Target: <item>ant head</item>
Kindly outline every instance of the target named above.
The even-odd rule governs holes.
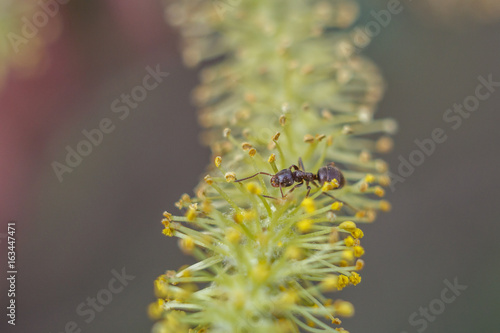
[[[279,187],[280,185],[279,179],[278,179],[277,175],[275,175],[271,177],[270,182],[273,187]]]

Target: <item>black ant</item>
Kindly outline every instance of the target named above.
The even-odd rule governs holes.
[[[301,158],[299,158],[298,162],[300,169],[297,165],[293,165],[286,169],[284,169],[273,175],[265,172],[259,172],[252,176],[237,180],[234,182],[240,182],[254,177],[260,174],[271,176],[270,182],[273,187],[279,187],[281,192],[282,198],[284,198],[291,193],[297,188],[305,184],[306,184],[308,190],[306,196],[307,198],[311,190],[309,183],[311,183],[317,187],[319,186],[316,181],[321,185],[327,182],[337,181],[338,185],[337,189],[342,188],[345,184],[345,179],[341,171],[337,168],[333,162],[330,163],[326,166],[321,167],[316,174],[310,172],[306,172]],[[290,187],[296,183],[298,183],[284,196],[282,187]],[[324,192],[322,193],[336,200],[333,196],[332,196]],[[275,199],[272,196],[268,198]]]

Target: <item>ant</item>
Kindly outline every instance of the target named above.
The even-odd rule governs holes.
[[[240,182],[254,177],[260,174],[271,176],[270,182],[273,187],[279,187],[281,192],[282,198],[284,198],[291,193],[297,188],[305,184],[306,184],[308,190],[306,196],[307,198],[311,190],[309,183],[311,183],[317,187],[319,186],[316,181],[322,186],[325,182],[337,181],[339,186],[336,188],[339,189],[345,185],[345,179],[341,171],[337,168],[333,162],[332,162],[327,165],[320,168],[316,174],[310,172],[306,172],[301,158],[299,158],[298,162],[300,169],[297,165],[293,165],[286,169],[284,169],[273,175],[265,172],[259,172],[252,176],[237,180],[234,182]],[[290,187],[296,183],[298,183],[284,195],[282,187]],[[322,193],[336,200],[333,196],[332,196],[324,192]],[[268,197],[272,199],[277,199],[272,197]]]

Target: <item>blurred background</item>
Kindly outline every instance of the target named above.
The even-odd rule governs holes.
[[[0,0],[0,268],[0,305],[6,312],[8,283],[6,279],[7,223],[15,219],[17,244],[16,326],[7,325],[5,313],[0,321],[0,332],[73,332],[75,324],[82,332],[149,332],[152,325],[145,310],[153,299],[153,279],[165,271],[193,261],[178,250],[176,240],[162,235],[161,215],[164,210],[176,211],[174,204],[183,192],[191,193],[209,160],[209,152],[198,143],[199,126],[189,96],[197,81],[197,71],[185,69],[180,58],[179,35],[165,23],[162,3],[156,0],[74,0],[47,10],[53,13],[46,21],[39,13],[42,5],[36,1]],[[442,128],[448,137],[425,161],[387,193],[394,209],[364,229],[365,262],[362,284],[334,296],[354,302],[357,314],[343,323],[350,332],[497,332],[500,323],[497,314],[500,309],[500,250],[497,246],[500,229],[497,206],[499,124],[500,91],[493,92],[472,112],[465,115],[458,129],[442,119],[448,109],[475,94],[479,75],[500,83],[500,2],[491,0],[401,1],[402,12],[392,16],[363,53],[380,66],[389,87],[377,116],[397,118],[400,127],[394,151],[387,159],[396,174],[402,160],[418,149],[414,141],[428,139],[435,128]],[[361,6],[360,26],[376,20],[373,13],[387,9],[387,2],[363,0]],[[441,310],[439,300],[447,280],[468,287]],[[129,277],[123,290],[110,296],[103,292],[115,275],[124,273]],[[102,126],[108,129],[92,148],[80,145],[86,134]],[[80,146],[88,154],[79,161],[73,160],[73,167],[60,169],[70,151]],[[154,88],[145,91],[138,88],[151,70],[163,72]],[[408,318],[430,306],[438,313],[415,325]],[[20,37],[26,18],[38,22],[34,29],[25,31],[31,38]],[[106,305],[90,311],[89,297],[106,299]],[[125,102],[129,94],[142,94],[139,103]],[[85,316],[76,312],[88,310]]]

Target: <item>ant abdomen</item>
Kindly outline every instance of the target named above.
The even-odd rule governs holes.
[[[331,163],[326,166],[322,167],[318,170],[318,179],[321,185],[325,183],[326,182],[330,182],[336,179],[339,185],[338,189],[342,188],[345,184],[345,179],[341,171],[336,167],[335,167],[333,163]]]

